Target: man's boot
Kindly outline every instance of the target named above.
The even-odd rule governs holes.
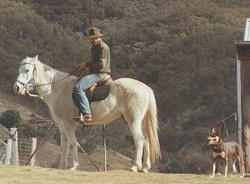
[[[76,117],[72,118],[76,121],[83,122],[91,122],[92,121],[92,117],[90,113],[80,113],[79,117]]]
[[[92,121],[92,117],[90,113],[86,113],[82,115],[84,123],[85,122],[91,122]]]

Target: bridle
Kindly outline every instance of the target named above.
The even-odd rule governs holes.
[[[68,78],[69,77],[71,76],[69,75],[68,75],[65,77],[56,81],[50,82],[43,84],[41,84],[35,85],[35,78],[37,73],[36,66],[35,64],[29,63],[23,63],[21,66],[28,64],[33,65],[34,67],[32,72],[32,76],[30,80],[26,83],[23,82],[19,80],[17,80],[15,81],[23,85],[24,88],[26,93],[30,96],[33,97],[37,97],[43,99],[43,95],[49,92],[50,90],[45,91],[42,95],[38,95],[32,94],[28,91],[35,89],[34,88],[42,86],[51,85],[64,80]],[[31,89],[28,89],[29,88]]]
[[[26,83],[23,82],[17,79],[16,82],[17,82],[23,85],[24,88],[27,93],[29,94],[28,86],[30,88],[31,88],[32,91],[35,86],[35,82],[36,70],[35,64],[29,63],[23,63],[21,66],[28,64],[33,65],[34,67],[32,72],[32,76],[30,80]]]

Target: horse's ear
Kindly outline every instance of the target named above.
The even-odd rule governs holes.
[[[38,56],[37,54],[34,58],[34,60],[38,60]]]

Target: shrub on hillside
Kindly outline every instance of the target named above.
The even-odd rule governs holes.
[[[20,120],[21,122],[21,117],[18,111],[14,110],[8,110],[4,112],[3,112],[1,116],[0,117],[0,122],[3,126],[7,128],[11,128],[15,126]]]

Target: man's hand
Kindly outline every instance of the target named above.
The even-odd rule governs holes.
[[[85,68],[86,68],[86,63],[81,63],[79,66],[79,70],[81,70]]]

